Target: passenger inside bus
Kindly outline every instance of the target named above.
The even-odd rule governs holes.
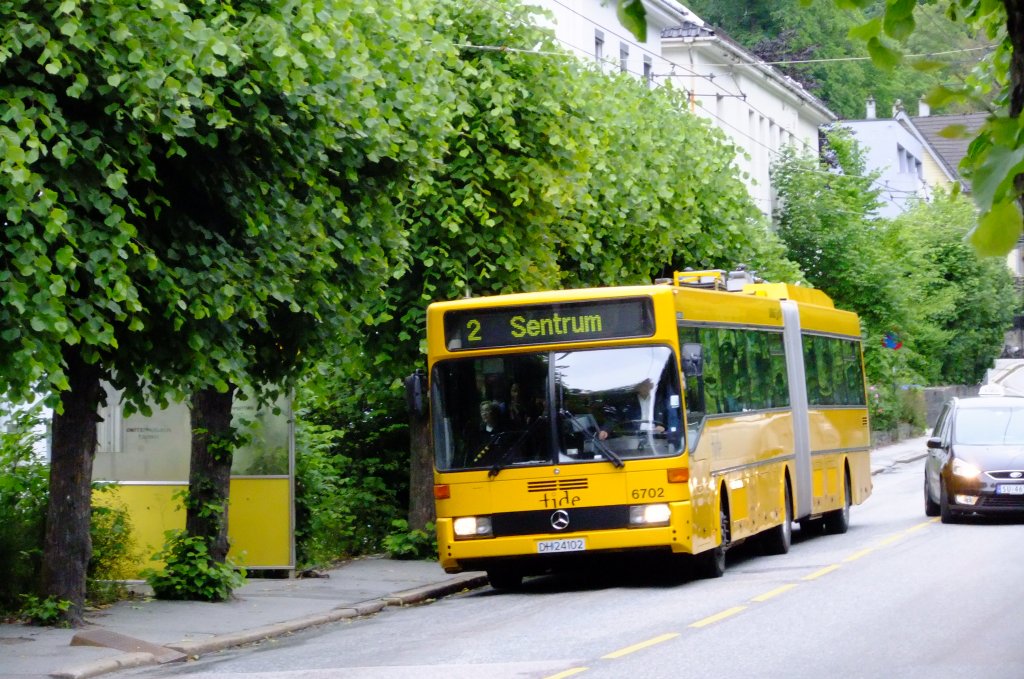
[[[471,431],[466,432],[463,439],[466,443],[466,455],[468,464],[478,464],[489,454],[491,446],[499,439],[504,427],[500,405],[493,401],[483,401],[480,405],[480,418]]]

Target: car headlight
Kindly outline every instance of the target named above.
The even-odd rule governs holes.
[[[456,538],[462,539],[493,537],[491,517],[488,516],[480,517],[469,516],[456,518],[453,523],[453,528]]]
[[[981,474],[981,470],[974,465],[954,457],[951,469],[953,475],[968,479],[972,479]]]
[[[630,526],[635,527],[643,527],[668,525],[671,515],[671,511],[668,504],[649,504],[645,505],[636,505],[630,507]]]

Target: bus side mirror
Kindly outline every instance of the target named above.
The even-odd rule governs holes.
[[[683,374],[688,377],[701,377],[703,373],[702,345],[698,343],[684,343],[681,349]]]
[[[426,413],[426,377],[422,370],[417,369],[414,373],[405,378],[406,401],[409,412],[418,417],[423,417]]]

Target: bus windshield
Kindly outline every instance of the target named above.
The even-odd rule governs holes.
[[[438,470],[488,469],[495,473],[504,467],[602,461],[620,466],[624,459],[677,455],[682,449],[683,433],[678,369],[671,349],[662,345],[591,350],[528,353],[449,360],[437,363],[432,374],[434,443]]]

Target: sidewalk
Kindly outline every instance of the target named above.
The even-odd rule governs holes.
[[[185,659],[302,630],[314,626],[378,612],[386,607],[416,604],[487,583],[484,573],[446,574],[435,561],[399,561],[381,557],[369,557],[352,561],[325,573],[329,577],[294,579],[250,579],[229,602],[216,603],[139,600],[124,601],[86,615],[87,626],[76,630],[0,624],[0,679],[55,677],[84,679],[127,668]],[[72,645],[75,636],[114,646]]]
[[[377,556],[352,561],[328,572],[324,578],[292,579],[250,579],[229,602],[215,603],[144,600],[122,601],[108,608],[88,613],[84,629],[71,630],[0,624],[0,679],[39,679],[45,677],[84,679],[132,667],[182,660],[348,618],[377,613],[386,607],[414,604],[487,584],[484,573],[445,574],[436,562],[391,560]],[[872,475],[884,472],[894,466],[919,460],[926,454],[925,436],[872,450]],[[76,644],[91,641],[102,646]]]

